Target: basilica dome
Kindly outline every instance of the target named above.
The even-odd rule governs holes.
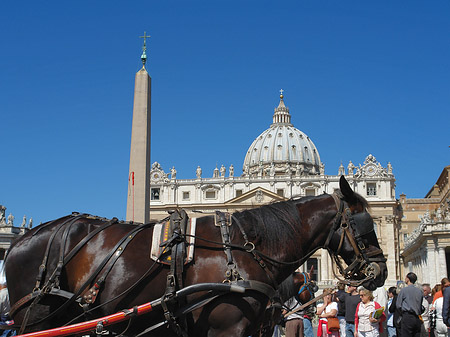
[[[267,176],[294,175],[299,176],[324,174],[323,168],[317,148],[309,137],[304,133],[293,126],[290,121],[291,117],[289,109],[285,106],[282,93],[280,96],[280,102],[273,115],[273,123],[270,128],[261,133],[253,142],[248,150],[244,160],[243,171],[243,176],[256,177]]]

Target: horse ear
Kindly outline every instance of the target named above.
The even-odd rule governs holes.
[[[346,201],[351,202],[355,200],[356,199],[354,191],[351,188],[348,182],[343,175],[341,175],[339,183],[340,189]]]

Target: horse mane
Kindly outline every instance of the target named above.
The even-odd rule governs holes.
[[[272,202],[257,208],[250,209],[233,213],[234,219],[241,223],[249,239],[266,247],[271,250],[277,250],[280,243],[289,242],[297,233],[294,224],[301,224],[300,215],[296,206],[299,203],[303,203],[321,196],[305,196],[298,198],[292,198],[286,201]],[[368,202],[361,194],[354,193],[355,202],[362,206],[365,211],[371,210]],[[232,235],[240,235],[240,232],[232,225]]]
[[[363,196],[358,193],[354,192],[355,198],[357,202],[358,203],[362,206],[364,211],[368,211],[370,210],[370,206],[368,202]]]
[[[300,215],[296,207],[296,203],[299,199],[290,199],[290,200],[266,204],[258,208],[251,209],[233,213],[233,218],[241,224],[250,240],[265,246],[269,249],[276,250],[279,246],[280,242],[287,242],[297,235],[294,224],[301,223]],[[232,226],[232,236],[241,235],[239,230]],[[306,199],[310,197],[305,197],[300,200]]]

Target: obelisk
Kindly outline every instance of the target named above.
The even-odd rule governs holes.
[[[129,172],[128,183],[127,209],[126,220],[131,221],[145,223],[149,222],[150,212],[150,157],[151,123],[151,79],[145,67],[146,59],[146,39],[150,36],[146,36],[144,31],[144,39],[143,52],[141,58],[143,66],[136,74],[135,79],[134,102],[133,110],[132,129]]]

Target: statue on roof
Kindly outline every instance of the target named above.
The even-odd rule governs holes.
[[[387,173],[390,175],[392,175],[393,171],[392,173],[393,169],[392,171],[392,166],[390,162],[388,162],[387,167]]]
[[[275,167],[274,162],[271,162],[271,164],[269,172],[270,177],[274,177],[275,175]]]
[[[176,175],[177,173],[176,168],[175,170],[174,165],[171,169],[171,179],[176,179]]]
[[[229,168],[229,177],[233,177],[234,175],[234,167],[232,163]]]
[[[325,173],[324,164],[321,162],[319,166],[319,171],[320,175],[324,175]]]
[[[351,162],[353,161],[349,161],[348,168],[347,166],[348,174],[349,176],[353,176],[355,167],[353,163]]]
[[[341,163],[338,170],[338,175],[340,176],[345,175],[345,169],[342,163],[341,161]]]
[[[13,226],[14,218],[14,216],[10,213],[7,220],[7,225],[9,226]]]
[[[291,168],[289,164],[290,163],[286,163],[286,167],[285,170],[286,176],[290,177],[292,172],[291,173]]]
[[[196,175],[197,179],[200,179],[202,174],[202,170],[200,166],[198,166],[196,170]]]
[[[250,174],[249,167],[250,166],[246,165],[244,167],[244,175],[246,175],[248,177]]]

